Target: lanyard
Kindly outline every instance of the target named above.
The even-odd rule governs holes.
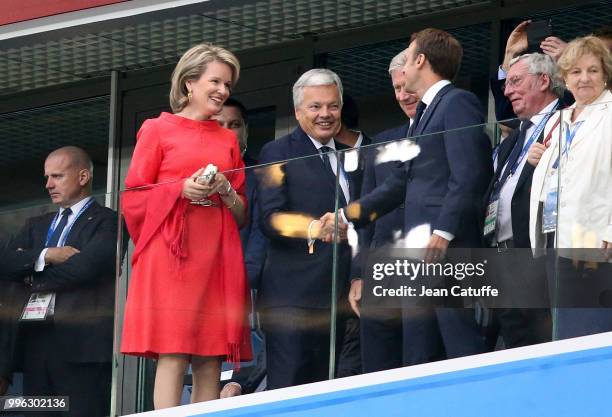
[[[72,222],[66,226],[66,230],[63,235],[58,242],[58,247],[63,246],[73,226],[76,222],[82,213],[93,203],[94,199],[90,197],[90,199],[81,209],[76,215]],[[60,214],[58,210],[48,230],[47,237],[45,243],[45,247],[47,246],[57,226],[58,220]]]
[[[584,121],[577,122],[573,131],[572,131],[568,123],[565,132],[566,139],[560,156],[558,156],[553,165],[553,169],[558,169],[560,157],[567,157],[573,140],[577,132],[581,126]]]
[[[551,116],[558,106],[558,102],[549,113],[549,114],[542,118],[540,122],[532,133],[530,137],[525,143],[518,158],[511,167],[508,175],[503,175],[506,170],[504,169],[500,178],[497,183],[496,189],[499,190],[502,188],[508,178],[512,176],[516,171],[520,165],[527,154],[529,149],[535,140],[539,137]]]

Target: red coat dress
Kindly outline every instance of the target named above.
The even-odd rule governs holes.
[[[122,334],[121,351],[126,354],[157,358],[160,353],[178,353],[202,356],[224,356],[234,362],[251,359],[250,337],[246,319],[248,289],[238,228],[234,219],[217,194],[211,197],[217,207],[192,206],[181,194],[184,179],[211,162],[224,174],[246,204],[244,167],[235,135],[214,121],[198,121],[163,112],[158,118],[146,120],[137,134],[137,142],[126,180],[126,189],[121,198],[122,209],[130,235],[135,244]]]

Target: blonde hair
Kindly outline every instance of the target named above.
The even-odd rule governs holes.
[[[612,57],[604,42],[600,39],[594,36],[584,36],[586,37],[576,38],[570,42],[560,57],[557,63],[562,77],[565,79],[571,69],[582,56],[590,54],[601,60],[602,68],[606,77],[606,81],[608,85],[612,84]]]
[[[224,48],[205,43],[201,43],[193,47],[183,54],[176,66],[171,77],[171,88],[169,98],[171,107],[173,112],[177,113],[183,110],[189,102],[186,84],[187,80],[197,80],[206,71],[207,65],[211,62],[215,61],[226,64],[232,69],[232,87],[236,84],[239,78],[240,69],[240,65],[238,60],[234,54]]]

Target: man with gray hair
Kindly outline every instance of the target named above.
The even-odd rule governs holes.
[[[532,260],[527,249],[531,247],[529,236],[529,207],[531,184],[534,167],[527,163],[527,151],[532,144],[544,142],[544,127],[553,113],[560,105],[559,97],[563,96],[563,86],[555,63],[551,57],[540,53],[533,53],[520,56],[511,60],[504,88],[504,94],[512,104],[513,110],[520,120],[520,127],[514,130],[500,146],[494,176],[486,193],[485,237],[490,246],[498,248],[496,260],[496,278],[505,288],[512,284],[511,292],[521,291],[533,296],[545,293],[545,278],[543,266]],[[495,314],[506,347],[515,347],[549,340],[550,334],[542,328],[549,311],[542,309],[512,308],[495,310]],[[517,307],[535,307],[523,305],[517,299]],[[520,250],[507,250],[513,248],[525,248],[524,252]]]
[[[388,306],[373,305],[371,297],[362,299],[363,282],[361,271],[361,260],[359,256],[353,262],[351,286],[349,293],[349,302],[353,310],[360,318],[362,368],[365,373],[402,367],[403,335],[401,309]],[[383,143],[408,137],[408,130],[414,119],[419,98],[413,93],[407,92],[404,87],[405,81],[403,70],[407,60],[406,51],[404,49],[391,59],[388,70],[397,103],[406,117],[405,123],[386,130],[374,136],[373,143]],[[371,249],[378,248],[393,243],[395,236],[403,230],[404,220],[404,205],[402,204],[379,218],[373,223],[359,230],[360,255]],[[377,148],[367,151],[361,196],[365,196],[386,180],[402,162],[398,161],[375,163]],[[432,350],[431,357],[438,359],[444,356]]]
[[[258,191],[263,232],[270,238],[267,259],[264,267],[259,294],[259,305],[262,310],[262,322],[266,336],[267,382],[269,390],[327,379],[329,358],[330,309],[333,269],[333,246],[330,242],[334,224],[325,225],[318,220],[324,213],[335,211],[336,181],[341,185],[338,191],[339,207],[350,201],[349,177],[337,166],[337,150],[350,149],[333,139],[341,127],[342,83],[335,73],[326,69],[312,69],[303,74],[292,87],[295,115],[299,125],[289,134],[264,146],[260,154],[260,163],[269,164],[279,161],[291,160],[258,170]],[[337,270],[338,290],[336,296],[338,300],[347,295],[350,258],[350,248],[345,242],[338,246]],[[345,334],[340,319],[337,335]],[[346,231],[346,225],[341,225],[341,232]]]

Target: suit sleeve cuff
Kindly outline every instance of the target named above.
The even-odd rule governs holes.
[[[39,256],[35,262],[34,269],[35,272],[40,272],[44,270],[45,264],[45,258],[48,248],[44,248],[41,252]]]
[[[449,241],[449,242],[453,240],[454,239],[454,235],[450,233],[444,231],[438,230],[434,230],[433,233]]]

